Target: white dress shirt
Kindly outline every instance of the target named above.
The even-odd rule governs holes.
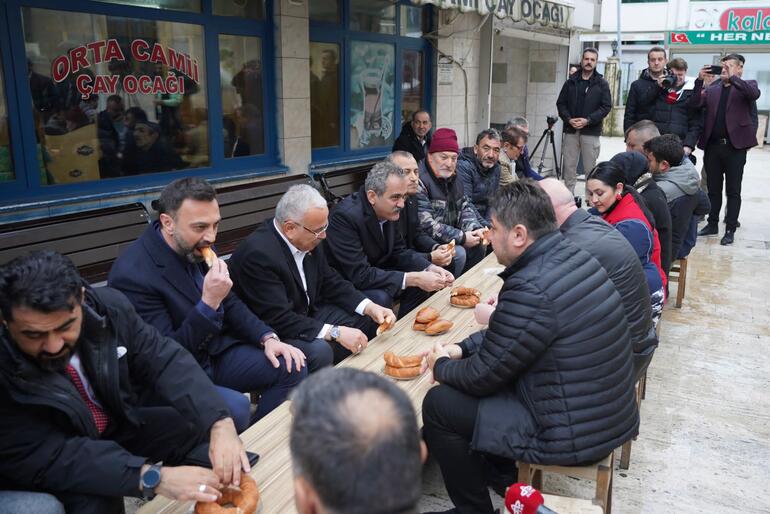
[[[77,353],[74,353],[70,359],[69,364],[74,368],[78,375],[83,385],[87,395],[91,401],[101,408],[103,408],[96,396],[94,391],[87,376],[82,368],[82,364]]]
[[[273,223],[276,230],[280,236],[287,245],[292,255],[299,274],[308,304],[310,306],[310,301],[307,289],[307,283],[303,265],[304,258],[309,252],[299,250],[287,239],[274,219],[273,218]],[[356,313],[363,316],[364,314],[364,310],[371,301],[370,299],[366,298],[361,301],[355,309]],[[332,326],[331,324],[324,324],[316,337],[319,338],[324,338]]]

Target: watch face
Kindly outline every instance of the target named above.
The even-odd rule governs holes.
[[[159,484],[161,477],[160,470],[154,467],[150,467],[142,476],[142,482],[143,488],[147,488],[154,489]]]

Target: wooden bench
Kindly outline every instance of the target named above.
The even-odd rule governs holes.
[[[291,421],[290,402],[285,402],[240,435],[247,449],[259,453],[261,458],[251,473],[259,486],[262,499],[260,514],[296,514],[293,496],[293,479],[289,446],[289,433]],[[399,355],[417,353],[431,348],[438,339],[412,330],[413,316],[406,316],[397,322],[394,328],[373,339],[365,351],[344,360],[337,366],[352,367],[382,374],[384,352],[391,351]],[[459,309],[449,305],[449,288],[430,297],[423,305],[435,307],[442,316],[453,321],[454,325],[450,331],[440,337],[441,342],[456,343],[482,328],[475,321],[472,309]],[[484,297],[497,293],[503,283],[496,274],[502,270],[493,254],[459,278],[456,285],[480,289]],[[406,393],[412,401],[418,417],[418,424],[422,426],[421,414],[423,399],[432,385],[428,373],[412,381],[395,381]],[[186,514],[190,512],[191,502],[177,502],[160,497],[140,508],[139,514]]]
[[[677,291],[675,303],[675,308],[681,308],[683,300],[685,296],[686,288],[687,267],[688,261],[686,256],[680,259],[674,260],[670,269],[669,278],[669,282],[677,282]]]
[[[594,503],[590,500],[567,497],[547,494],[543,494],[544,501],[544,505],[559,514],[602,514],[602,508]]]
[[[538,489],[542,490],[542,476],[544,472],[561,474],[572,477],[596,481],[595,495],[592,502],[601,507],[605,514],[611,514],[611,501],[612,481],[614,465],[614,452],[598,463],[584,466],[555,466],[517,462],[518,470],[518,481],[529,484]]]
[[[150,218],[144,206],[140,202],[126,205],[85,211],[77,213],[7,224],[0,227],[0,264],[4,264],[16,257],[35,250],[54,250],[69,257],[85,279],[92,283],[105,280],[112,264],[119,254],[145,230]]]
[[[309,174],[326,199],[330,206],[337,203],[346,196],[359,190],[364,183],[367,174],[373,164],[368,164],[324,173],[312,170]]]

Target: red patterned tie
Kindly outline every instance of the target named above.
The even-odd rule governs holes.
[[[109,418],[106,412],[89,398],[82,381],[76,369],[71,365],[67,365],[67,371],[68,375],[88,407],[94,419],[97,428],[100,435],[105,429],[109,422]]]

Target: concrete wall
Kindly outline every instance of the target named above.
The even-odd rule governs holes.
[[[568,47],[559,45],[503,36],[499,36],[494,39],[493,64],[498,71],[493,74],[494,79],[500,80],[505,69],[505,83],[492,81],[492,123],[505,123],[515,116],[523,115],[530,121],[530,138],[529,147],[532,149],[546,128],[548,115],[557,115],[556,103],[561,87],[566,79],[568,62]],[[562,122],[558,121],[554,128],[557,157],[561,151]],[[553,71],[553,79],[543,82],[535,81],[546,78],[542,73],[543,67]],[[549,149],[544,160],[545,167],[553,168],[552,151]],[[540,162],[540,150],[537,155],[532,157],[533,168]]]
[[[471,145],[475,140],[475,136],[480,129],[478,120],[479,94],[480,34],[478,29],[483,17],[473,13],[465,13],[460,15],[455,11],[444,11],[438,13],[439,28],[438,51],[438,58],[434,60],[434,77],[436,88],[433,122],[434,129],[444,127],[455,129],[461,147]],[[437,82],[437,71],[442,55],[450,56],[455,62],[452,68],[452,85],[442,85]]]

